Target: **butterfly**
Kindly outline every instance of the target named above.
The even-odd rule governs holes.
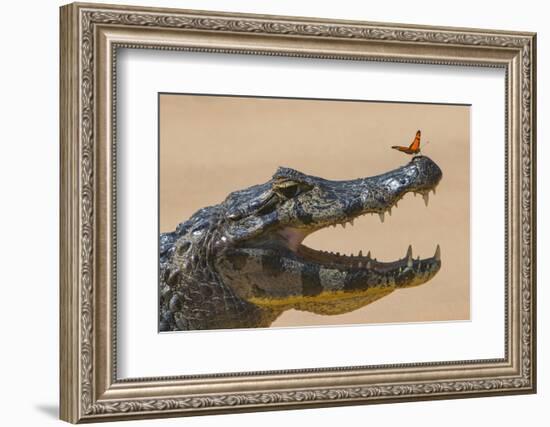
[[[411,144],[407,147],[403,146],[393,146],[390,148],[403,152],[407,154],[416,154],[420,153],[420,144],[421,132],[422,131],[418,130],[414,139]]]

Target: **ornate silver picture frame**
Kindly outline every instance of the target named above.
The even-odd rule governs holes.
[[[61,7],[60,120],[61,149],[60,292],[60,418],[71,423],[267,410],[529,393],[536,392],[536,130],[535,126],[536,36],[530,33],[359,22],[75,3]],[[504,152],[504,212],[495,212],[504,217],[504,301],[502,358],[323,367],[229,373],[224,371],[202,375],[120,378],[116,349],[121,340],[117,326],[117,261],[121,248],[117,247],[117,198],[117,72],[117,56],[122,49],[141,50],[145,49],[235,55],[247,55],[397,63],[500,68],[504,71],[505,127],[501,147]]]

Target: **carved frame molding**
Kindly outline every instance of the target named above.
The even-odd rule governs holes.
[[[535,288],[536,207],[535,166],[535,34],[525,33],[312,19],[73,3],[61,8],[61,248],[61,379],[61,419],[73,422],[168,416],[414,400],[536,392]],[[371,367],[355,367],[166,378],[148,378],[125,381],[116,379],[116,276],[116,231],[116,187],[113,176],[116,172],[116,156],[113,149],[116,124],[116,50],[121,47],[292,56],[338,59],[503,67],[507,72],[506,217],[506,338],[504,359],[465,361]]]

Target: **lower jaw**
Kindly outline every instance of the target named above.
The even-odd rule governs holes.
[[[358,298],[366,296],[367,292],[371,296],[386,294],[388,291],[392,290],[392,287],[388,287],[384,288],[367,288],[359,290],[344,290],[328,291],[318,295],[312,296],[291,296],[283,298],[255,297],[249,298],[249,301],[257,305],[274,308],[282,308],[282,309],[299,307],[301,305],[309,303],[328,303],[336,301],[340,302],[348,300],[354,300]]]
[[[334,268],[350,270],[373,269],[386,270],[397,269],[406,265],[406,261],[400,260],[385,262],[380,262],[370,256],[370,252],[364,257],[361,250],[358,255],[343,255],[338,252],[336,253],[312,249],[304,245],[300,245],[294,253],[306,263],[313,263],[322,265],[328,268]]]

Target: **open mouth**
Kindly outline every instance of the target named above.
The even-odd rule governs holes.
[[[408,164],[376,176],[340,181],[334,181],[304,176],[295,171],[282,170],[269,185],[277,191],[277,201],[269,211],[265,212],[266,198],[259,198],[260,209],[255,211],[259,216],[253,215],[236,223],[235,235],[244,228],[251,230],[246,237],[224,252],[227,263],[220,264],[220,270],[227,271],[244,297],[261,297],[266,304],[272,304],[274,300],[287,301],[281,296],[298,295],[319,298],[338,298],[343,291],[347,295],[365,294],[377,290],[384,291],[423,284],[429,280],[439,271],[441,264],[441,250],[438,245],[430,258],[414,257],[413,247],[403,248],[403,256],[393,261],[380,261],[365,248],[357,254],[343,254],[314,249],[305,245],[303,239],[317,231],[331,227],[352,225],[357,218],[369,214],[377,216],[382,222],[407,194],[420,195],[426,205],[442,177],[441,169],[430,159],[424,156],[416,156]],[[244,214],[238,213],[233,221],[238,221]],[[241,278],[232,275],[233,270],[238,270]]]
[[[302,243],[305,238],[316,231],[327,227],[348,226],[353,226],[355,218],[369,214],[378,216],[383,224],[386,214],[391,215],[391,211],[406,194],[411,193],[421,196],[427,208],[429,201],[429,192],[436,193],[435,186],[429,190],[405,192],[399,197],[385,210],[366,211],[358,215],[344,221],[337,219],[313,231],[288,226],[278,231],[284,245],[304,264],[318,265],[326,269],[333,269],[364,278],[365,276],[378,277],[378,282],[380,281],[397,285],[401,282],[408,280],[407,286],[423,283],[428,277],[432,277],[439,270],[441,263],[441,249],[437,243],[433,256],[426,258],[414,257],[412,245],[403,251],[405,256],[393,261],[380,261],[367,250],[361,250],[356,254],[345,254],[338,252],[332,252],[310,248]]]

